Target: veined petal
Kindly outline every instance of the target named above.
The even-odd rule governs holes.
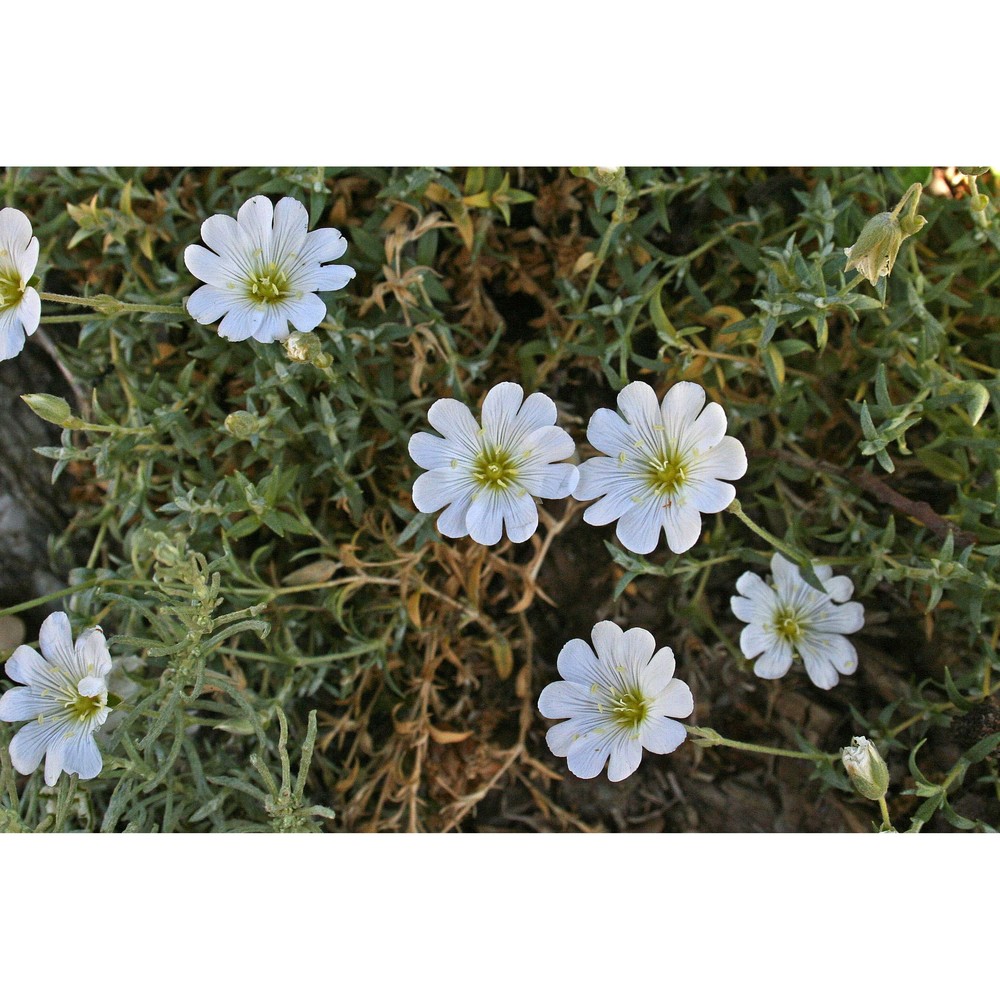
[[[578,482],[579,474],[578,468],[572,464],[564,463],[545,465],[538,462],[518,472],[518,482],[533,496],[545,499],[562,499],[570,495]]]
[[[54,785],[61,770],[69,774],[77,774],[82,781],[98,777],[103,767],[103,760],[93,735],[85,728],[81,727],[69,738],[62,741],[61,752],[57,760],[58,768],[55,772],[55,780],[49,781],[49,761],[57,744],[50,744],[46,764],[46,782]]]
[[[854,590],[853,580],[845,576],[834,576],[827,578],[820,576],[820,578],[824,583],[827,593],[831,600],[839,602],[848,601],[852,595]],[[830,569],[829,567],[817,567],[817,572],[823,568]]]
[[[0,208],[0,249],[6,250],[12,260],[25,250],[32,238],[32,228],[28,217],[20,210],[10,207]]]
[[[538,525],[538,507],[532,495],[525,493],[519,496],[515,495],[513,491],[508,490],[500,494],[506,498],[504,517],[507,535],[512,542],[519,543],[524,542],[534,534]]]
[[[457,499],[472,488],[467,471],[461,468],[453,468],[449,466],[442,468],[432,469],[418,477],[412,488],[412,498],[415,506],[423,513],[431,513]]]
[[[76,666],[76,658],[69,619],[65,612],[55,612],[45,619],[40,627],[39,642],[42,656],[48,663],[75,676]]]
[[[627,453],[633,450],[636,442],[636,435],[618,413],[606,408],[596,410],[590,419],[587,431],[587,438],[594,447],[615,459],[623,453]]]
[[[822,689],[829,690],[839,682],[837,659],[834,655],[834,645],[825,638],[809,636],[797,640],[796,647],[801,656],[807,673],[811,681]],[[853,672],[856,662],[856,657],[853,665],[848,672]],[[849,646],[846,640],[841,640]]]
[[[760,576],[750,571],[746,571],[737,579],[736,586],[738,593],[751,601],[755,607],[763,610],[754,613],[755,615],[762,613],[772,614],[778,607],[777,596],[772,588],[766,585]],[[753,617],[745,618],[738,614],[742,621],[753,621]],[[737,608],[733,604],[734,614]]]
[[[813,615],[811,625],[814,630],[821,633],[828,633],[851,634],[860,630],[864,625],[864,606],[858,602],[851,602],[841,605],[834,605],[827,601]]]
[[[408,443],[408,453],[417,465],[427,470],[449,467],[453,461],[468,461],[470,457],[467,450],[461,443],[457,443],[427,432],[420,431],[413,434]]]
[[[262,259],[271,260],[272,231],[274,211],[271,201],[265,195],[257,195],[247,200],[238,210],[237,221],[252,246],[262,252]]]
[[[685,485],[683,494],[688,503],[701,512],[708,513],[717,513],[725,510],[735,497],[736,493],[735,487],[730,483],[720,481],[716,479],[693,478]]]
[[[310,332],[324,319],[327,313],[327,306],[320,297],[311,292],[300,292],[281,301],[279,307],[284,318],[297,330],[303,332]]]
[[[756,676],[767,679],[780,678],[786,674],[792,663],[792,649],[789,643],[775,636],[771,646],[754,662],[754,672]]]
[[[303,204],[293,197],[285,197],[279,200],[273,211],[273,228],[271,234],[271,259],[278,264],[290,263],[300,257],[305,247],[309,220],[308,212]]]
[[[638,554],[648,554],[656,548],[661,530],[664,524],[664,510],[655,495],[640,502],[635,502],[619,517],[616,529],[616,535],[624,547]],[[683,551],[672,547],[676,551]]]
[[[321,228],[307,234],[305,242],[303,258],[310,263],[317,263],[321,264],[339,259],[347,251],[348,242],[336,228]]]
[[[723,439],[727,426],[727,419],[723,409],[717,402],[708,402],[704,409],[691,426],[685,437],[684,450],[696,449],[700,452],[708,451],[716,447]]]
[[[207,325],[216,321],[229,310],[246,303],[245,297],[240,291],[222,290],[209,285],[202,285],[193,292],[186,300],[185,307],[190,315],[199,323]]]
[[[106,639],[102,629],[97,626],[83,630],[78,637],[75,647],[75,656],[77,668],[74,675],[80,678],[88,676],[103,677],[109,673],[112,668],[112,661],[108,651]]]
[[[561,677],[568,681],[588,687],[596,683],[603,683],[603,668],[592,648],[584,639],[575,638],[568,641],[561,649],[557,659],[557,669]]]
[[[469,455],[474,455],[479,452],[481,439],[480,427],[465,404],[456,399],[444,398],[436,401],[428,410],[428,420],[432,427],[447,439],[461,444]]]
[[[617,399],[618,408],[631,426],[634,441],[639,438],[654,446],[660,441],[661,433],[655,430],[661,423],[661,412],[654,390],[646,382],[631,382],[619,392]]]
[[[270,343],[287,338],[289,334],[288,319],[288,306],[283,302],[279,304],[269,304],[263,307],[263,318],[259,326],[253,335],[255,340],[261,343]]]
[[[469,534],[467,524],[467,513],[475,492],[475,488],[472,484],[467,489],[454,498],[437,520],[438,529],[444,537],[455,538],[464,537]]]
[[[18,253],[14,254],[14,262],[18,275],[26,283],[32,276],[37,265],[39,253],[39,242],[36,237],[32,237],[25,247]],[[37,297],[37,292],[32,290]]]
[[[672,680],[675,669],[675,658],[671,647],[664,647],[656,652],[643,672],[642,685],[644,691],[654,695],[661,693]]]
[[[471,501],[466,517],[466,527],[471,538],[480,544],[489,546],[498,543],[502,536],[505,509],[495,490],[483,490]],[[426,476],[434,473],[425,473]]]
[[[65,730],[65,721],[61,719],[42,722],[32,721],[21,728],[12,739],[9,746],[11,762],[18,773],[25,775],[30,774],[37,769],[50,744],[63,738]]]
[[[582,714],[596,712],[596,705],[594,697],[587,688],[582,685],[563,680],[550,683],[541,692],[538,703],[538,711],[547,718],[556,719],[573,718]]]
[[[612,744],[608,769],[608,779],[613,782],[621,781],[630,776],[638,767],[641,762],[642,754],[642,743],[640,739],[633,736],[627,736],[617,740]]]
[[[237,262],[245,261],[245,251],[244,240],[237,221],[228,215],[217,214],[210,217],[203,222],[201,228],[201,235],[204,242],[221,257],[226,259],[233,264]],[[185,261],[187,264],[187,255],[185,251]]]
[[[602,771],[611,751],[610,743],[606,740],[596,740],[585,736],[575,741],[569,749],[567,756],[567,765],[572,774],[580,778],[590,778],[595,777]]]
[[[702,524],[700,515],[694,504],[675,502],[661,509],[661,519],[664,523],[668,547],[675,553],[683,553],[695,545],[701,533]]]
[[[699,384],[684,381],[675,384],[668,390],[661,405],[661,421],[668,439],[679,444],[687,438],[695,422],[705,403],[706,396],[705,391]]]
[[[220,322],[218,330],[219,335],[233,342],[238,342],[255,337],[264,319],[266,311],[255,304],[244,300],[232,306]]]
[[[21,645],[15,649],[5,664],[5,670],[9,678],[14,681],[25,685],[40,684],[52,684],[58,679],[53,673],[51,666],[41,655],[29,646]]]
[[[601,456],[586,460],[579,466],[580,476],[578,483],[573,492],[574,497],[579,500],[592,500],[607,494],[615,493],[630,496],[641,492],[641,486],[634,478],[625,472],[617,459]]]
[[[693,696],[689,686],[683,681],[673,678],[668,684],[657,696],[650,709],[651,716],[669,716],[675,718],[685,718],[693,712],[694,706]]]
[[[636,502],[632,495],[631,491],[616,490],[584,510],[583,520],[588,524],[599,526],[607,524],[618,519],[635,506]],[[578,484],[573,493],[580,500]]]
[[[522,439],[521,446],[529,454],[532,461],[552,463],[562,461],[572,456],[575,451],[575,444],[571,436],[563,429],[556,426],[548,425],[535,428],[527,433]],[[533,397],[529,397],[526,405]]]
[[[546,742],[551,752],[556,756],[565,757],[573,746],[588,734],[595,724],[589,719],[571,718],[564,722],[560,722],[548,729],[546,736]]]
[[[677,749],[685,739],[687,734],[682,724],[671,718],[655,717],[647,720],[643,725],[641,735],[642,745],[651,752],[662,754],[670,753]]]
[[[615,657],[617,648],[624,631],[614,621],[606,620],[595,624],[592,630],[591,639],[598,658],[604,665],[610,668],[614,666]]]
[[[37,330],[41,315],[41,303],[38,293],[35,288],[30,287],[25,289],[17,313],[17,319],[23,326],[26,335],[31,335]]]
[[[18,309],[11,307],[0,311],[0,361],[7,360],[17,356],[23,349],[25,344],[25,331]]]
[[[744,656],[751,659],[768,649],[775,641],[775,636],[765,630],[761,624],[754,622],[746,626],[742,631],[740,637],[740,647]],[[733,601],[738,600],[733,597]]]
[[[9,722],[16,722],[25,721],[48,715],[62,708],[60,704],[48,696],[39,694],[30,687],[17,687],[6,691],[0,699],[0,721]]]
[[[245,291],[246,278],[235,265],[231,257],[222,257],[205,248],[195,244],[187,247],[184,253],[185,267],[199,280],[221,289]]]
[[[724,437],[715,447],[690,459],[690,475],[702,479],[711,479],[734,480],[741,478],[747,472],[747,460],[744,446],[734,437]]]
[[[348,265],[329,264],[314,270],[310,272],[312,289],[316,291],[336,291],[345,287],[356,275],[355,269]]]
[[[647,630],[640,627],[634,627],[623,632],[617,644],[616,651],[616,658],[619,664],[627,667],[637,680],[649,664],[656,650],[656,643],[652,634]]]

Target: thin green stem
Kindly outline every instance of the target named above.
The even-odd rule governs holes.
[[[682,723],[687,733],[693,737],[698,746],[723,746],[748,752],[821,762],[828,761],[835,761],[839,758],[837,754],[829,754],[804,751],[798,751],[732,740],[724,737],[713,729],[686,725]]]
[[[739,501],[734,499],[726,509],[737,517],[756,534],[797,564],[801,563],[803,557],[787,544],[754,522],[743,510]]]
[[[885,796],[883,795],[879,800],[878,799],[883,822],[882,829],[884,831],[891,831],[893,828],[888,810]]]
[[[40,300],[98,310],[97,315],[112,315],[124,312],[143,312],[187,315],[183,306],[167,304],[122,302],[109,295],[102,295],[87,297],[67,295],[49,292],[38,292]]]
[[[0,618],[6,617],[23,612],[66,596],[90,589],[96,589],[114,586],[148,586],[148,581],[108,578],[110,579],[92,580],[65,588],[61,590],[12,606],[0,610]]]

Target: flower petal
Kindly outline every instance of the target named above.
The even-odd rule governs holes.
[[[661,509],[661,518],[664,523],[668,547],[675,553],[682,553],[694,546],[700,537],[702,526],[701,517],[694,504],[677,501]]]
[[[326,317],[327,311],[326,305],[320,297],[310,292],[303,292],[282,300],[279,307],[284,317],[297,331],[310,332]]]
[[[591,416],[587,430],[587,438],[595,448],[616,459],[622,454],[634,450],[637,435],[617,412],[602,407]]]
[[[735,480],[741,478],[747,472],[747,461],[745,449],[739,441],[732,437],[725,437],[713,448],[692,458],[689,464],[690,476],[702,479],[710,479]]]
[[[70,738],[62,741],[61,750],[57,762],[59,769],[55,773],[55,779],[58,779],[59,771],[64,771],[68,774],[77,774],[82,781],[97,777],[101,772],[103,765],[102,757],[92,733],[81,728]],[[49,782],[49,760],[52,756],[56,745],[50,745],[46,762],[46,783],[55,785],[55,780]]]
[[[448,466],[431,470],[418,477],[412,488],[412,499],[417,509],[423,513],[431,513],[456,500],[465,493],[471,491],[472,485],[464,469]]]
[[[613,668],[618,644],[623,634],[623,630],[614,621],[605,620],[595,624],[592,630],[591,639],[598,658],[607,668]]]
[[[274,209],[270,199],[263,195],[257,195],[247,200],[239,209],[237,215],[237,222],[251,245],[262,252],[262,259],[271,260],[271,250]]]
[[[25,289],[17,311],[17,319],[23,325],[25,334],[30,336],[37,330],[41,315],[41,302],[37,290],[30,287]]]
[[[612,746],[608,770],[608,779],[613,782],[621,781],[630,776],[638,767],[641,762],[642,754],[642,742],[636,737],[627,737],[618,740]]]
[[[609,741],[584,738],[579,739],[570,748],[567,754],[567,768],[577,777],[587,779],[597,776],[602,770],[609,757],[611,750]]]
[[[706,397],[705,391],[699,384],[684,381],[675,384],[667,392],[661,405],[661,421],[664,426],[667,439],[680,445],[690,440],[690,433],[698,415],[704,406]]]
[[[541,692],[538,703],[538,711],[547,718],[554,719],[572,718],[597,711],[595,699],[587,686],[563,680],[550,683]]]
[[[735,487],[730,483],[712,479],[692,478],[685,486],[683,493],[684,499],[700,512],[709,513],[718,513],[726,509],[736,495]]]
[[[723,408],[717,403],[713,401],[708,404],[690,427],[684,439],[685,450],[697,449],[698,453],[708,451],[716,447],[723,439],[727,426],[727,419]]]
[[[533,496],[545,499],[562,499],[569,496],[578,483],[579,475],[579,467],[566,463],[546,465],[539,463],[518,471],[518,483]]]
[[[108,651],[105,635],[99,626],[86,629],[80,633],[75,646],[75,656],[77,667],[75,675],[80,678],[88,676],[103,677],[109,673],[112,668],[112,661]]]
[[[47,696],[38,693],[30,687],[17,687],[6,691],[0,699],[0,721],[9,722],[16,722],[25,721],[48,715],[63,708],[58,702]]]
[[[817,611],[814,615],[811,624],[814,630],[821,633],[830,633],[851,634],[860,630],[864,625],[864,606],[858,602],[851,602],[841,605],[834,605],[827,601]]]
[[[40,723],[36,721],[30,722],[19,730],[12,739],[9,746],[9,752],[12,764],[19,773],[25,775],[30,774],[37,769],[51,742],[61,739],[66,725],[64,720],[58,719]]]
[[[256,333],[260,328],[265,316],[266,312],[255,304],[244,300],[233,305],[222,319],[218,328],[219,335],[230,341],[239,342],[255,337]]]
[[[274,262],[285,266],[300,256],[305,246],[309,220],[308,212],[303,204],[293,197],[285,197],[279,200],[273,211],[273,225],[270,250],[271,258]]]
[[[29,646],[23,645],[16,648],[7,661],[5,667],[6,675],[12,680],[25,685],[40,684],[50,684],[57,680],[49,663],[37,652]]]
[[[468,458],[466,449],[461,445],[430,433],[421,431],[413,434],[408,443],[408,453],[417,465],[427,470],[450,467],[452,462]]]
[[[0,361],[7,360],[17,356],[23,350],[25,343],[25,332],[23,324],[20,319],[19,310],[11,307],[0,311]]]
[[[205,220],[201,227],[201,236],[205,243],[221,257],[225,258],[235,264],[239,262],[250,263],[246,258],[246,241],[236,220],[228,215],[216,214]],[[187,263],[187,252],[185,252],[185,263]]]
[[[740,576],[736,583],[736,590],[752,603],[755,609],[753,613],[754,617],[746,617],[736,612],[736,605],[732,604],[734,612],[742,621],[754,621],[757,615],[772,614],[776,610],[778,605],[777,596],[773,588],[769,587],[758,574],[748,571]]]
[[[17,209],[10,207],[0,208],[0,249],[6,250],[12,261],[16,261],[17,257],[24,252],[32,238],[32,229],[30,221],[24,213]]]
[[[47,617],[40,626],[39,643],[42,656],[53,666],[74,675],[76,668],[76,658],[70,623],[67,615],[63,612],[55,612]]]
[[[660,407],[653,388],[644,382],[632,382],[624,387],[619,393],[617,399],[618,408],[631,426],[633,441],[640,439],[646,442],[655,450],[661,439],[661,432],[654,429],[661,425]]]
[[[776,637],[772,644],[754,663],[754,672],[756,676],[767,679],[775,679],[784,676],[792,664],[792,648],[788,642]]]
[[[530,431],[525,435],[522,441],[522,446],[525,451],[530,452],[531,461],[550,463],[563,461],[571,457],[575,451],[575,443],[569,433],[557,426],[546,425]]]
[[[683,681],[673,678],[669,683],[657,696],[650,709],[652,717],[669,716],[675,718],[686,718],[694,711],[693,695],[689,686]]]
[[[670,753],[677,749],[686,738],[687,733],[682,724],[670,718],[657,717],[647,720],[642,727],[641,738],[642,745],[649,751],[660,754]]]
[[[656,651],[656,642],[652,634],[646,629],[639,627],[633,627],[623,633],[617,644],[616,651],[617,665],[622,665],[629,669],[637,679],[644,672]]]
[[[202,285],[193,292],[186,300],[185,307],[190,315],[199,323],[205,325],[213,323],[230,310],[246,302],[245,297],[239,291],[222,290],[209,285]]]
[[[655,695],[662,691],[670,682],[673,677],[675,669],[675,658],[671,647],[663,647],[655,653],[643,673],[642,686],[643,691]]]
[[[355,269],[347,265],[335,265],[331,264],[310,272],[312,290],[319,291],[336,291],[345,287],[356,275]]]
[[[310,263],[317,263],[321,264],[339,259],[348,249],[348,240],[336,228],[321,228],[308,233],[306,237],[303,258]]]
[[[766,631],[761,624],[755,622],[746,626],[742,631],[740,637],[740,648],[744,656],[751,659],[759,655],[771,646],[775,639],[773,634]],[[733,597],[733,601],[738,600]]]
[[[603,668],[592,647],[583,639],[575,638],[568,641],[561,649],[557,659],[557,669],[561,677],[568,681],[588,687],[595,683],[603,683]]]
[[[797,647],[809,676],[813,683],[826,691],[838,684],[840,674],[849,675],[856,671],[858,663],[857,651],[853,645],[841,635],[810,635],[798,640]]]
[[[456,399],[444,398],[436,401],[428,410],[428,420],[432,427],[450,441],[461,442],[468,455],[476,455],[480,449],[480,427],[465,404]]]
[[[656,548],[664,521],[664,510],[654,495],[640,502],[633,502],[628,509],[621,514],[616,529],[616,535],[624,547],[638,554],[648,554]]]
[[[572,718],[550,727],[546,734],[546,742],[553,755],[561,757],[565,757],[576,743],[590,732],[592,725],[588,720]]]
[[[235,265],[232,257],[222,257],[199,245],[191,245],[186,248],[184,254],[185,265],[190,273],[201,281],[220,289],[244,291],[247,283],[245,277]]]

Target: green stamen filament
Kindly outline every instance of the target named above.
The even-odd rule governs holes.
[[[677,493],[684,485],[688,478],[688,472],[686,464],[678,455],[661,456],[649,459],[647,475],[649,484],[653,489],[655,493],[661,496],[671,496]]]
[[[0,270],[0,309],[5,309],[19,303],[24,294],[25,284],[16,270]]]
[[[287,276],[278,264],[271,263],[264,266],[250,277],[248,285],[249,296],[257,303],[265,305],[280,301],[289,294],[289,282]]]
[[[649,716],[650,703],[640,690],[633,689],[612,691],[611,704],[605,705],[598,704],[598,708],[602,713],[607,711],[617,726],[638,731],[642,724]]]
[[[788,640],[793,641],[800,639],[803,635],[803,629],[799,622],[794,616],[787,612],[779,611],[774,620],[774,627],[775,631],[779,636]]]
[[[65,707],[78,719],[83,722],[87,721],[97,715],[105,706],[106,702],[101,696],[91,696],[77,695],[74,700],[66,703]]]
[[[474,478],[481,486],[496,490],[504,490],[512,488],[516,481],[517,467],[510,455],[504,450],[486,446],[479,454],[473,464],[472,473]]]

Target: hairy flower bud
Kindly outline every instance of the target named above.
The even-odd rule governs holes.
[[[257,417],[247,411],[241,410],[229,414],[224,421],[224,426],[227,432],[238,439],[248,439],[259,432],[261,428],[261,422]]]
[[[867,799],[878,800],[885,796],[889,782],[889,775],[887,766],[874,744],[865,737],[853,737],[852,746],[841,749],[842,762],[855,789]]]
[[[904,236],[900,222],[892,212],[883,212],[873,217],[865,226],[855,244],[844,249],[848,258],[844,271],[855,269],[874,285],[880,276],[886,276],[890,274]]]
[[[320,338],[312,333],[295,332],[284,341],[285,352],[288,359],[295,362],[311,364],[319,368],[328,368],[332,363],[332,357],[322,350]]]

